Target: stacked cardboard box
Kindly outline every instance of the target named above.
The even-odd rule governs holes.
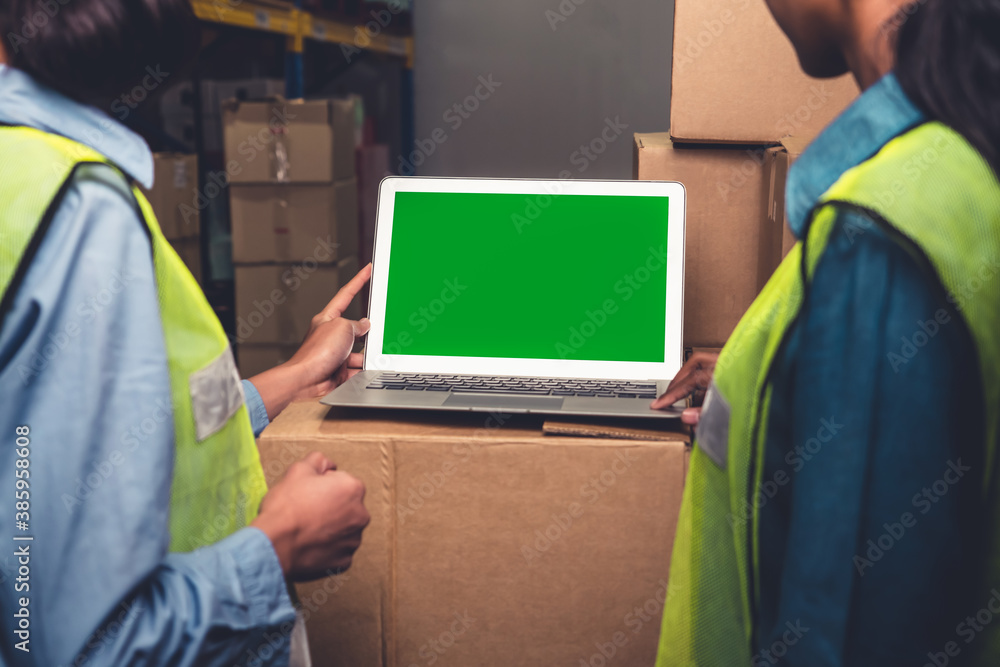
[[[246,378],[289,359],[308,331],[311,319],[358,270],[358,219],[353,102],[336,100],[290,101],[275,97],[263,100],[223,102],[226,171],[229,185],[235,276],[236,336],[242,373]],[[346,315],[357,317],[357,304]]]
[[[201,239],[200,210],[198,204],[198,156],[178,153],[155,153],[154,157],[154,183],[152,189],[144,192],[153,209],[162,232],[180,256],[198,282],[202,281],[201,260]]]
[[[635,135],[635,178],[645,180],[669,180],[683,182],[687,191],[687,230],[685,290],[685,347],[717,348],[724,343],[793,240],[784,228],[784,175],[793,157],[858,95],[854,80],[846,76],[831,80],[812,79],[801,72],[795,53],[763,2],[744,0],[675,0],[670,122],[669,133]]]

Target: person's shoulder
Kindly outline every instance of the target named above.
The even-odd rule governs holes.
[[[71,237],[87,238],[109,242],[116,238],[132,238],[139,235],[149,238],[149,232],[130,182],[124,174],[107,164],[81,164],[71,176],[57,213],[65,220],[70,228],[62,230]]]

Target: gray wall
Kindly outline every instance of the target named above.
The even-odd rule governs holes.
[[[632,133],[667,130],[673,2],[658,0],[425,0],[415,5],[415,69],[417,154],[411,157],[419,175],[568,178],[632,178]],[[490,77],[500,85],[491,91],[479,81]],[[394,167],[410,174],[407,163],[396,159]],[[580,148],[590,144],[587,154]]]

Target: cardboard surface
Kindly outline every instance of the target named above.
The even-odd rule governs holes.
[[[569,421],[555,417],[546,420],[543,425],[543,432],[547,435],[559,435],[581,437],[594,437],[633,440],[678,441],[686,442],[690,440],[689,428],[676,421],[669,424],[667,429],[643,427],[635,420],[595,419],[578,418],[578,420]]]
[[[248,378],[277,366],[288,361],[298,349],[298,345],[290,344],[240,344],[237,348],[237,354],[238,366],[241,377]]]
[[[351,257],[342,260],[336,265],[321,265],[314,262],[294,265],[284,264],[236,265],[235,272],[236,337],[238,343],[272,343],[299,344],[308,332],[312,318],[326,306],[339,289],[358,272],[357,258]],[[356,300],[344,315],[352,320],[360,316]]]
[[[168,240],[195,237],[200,234],[200,215],[197,206],[198,174],[198,161],[196,155],[177,153],[155,153],[153,157],[154,167],[154,184],[151,190],[142,189],[153,208],[162,232]]]
[[[232,183],[328,183],[355,177],[354,102],[339,100],[286,100],[276,97],[267,100],[255,101],[228,100],[222,103],[226,169]]]
[[[358,252],[358,194],[356,181],[352,179],[329,185],[234,185],[230,187],[230,203],[234,262],[244,263],[267,262],[301,262],[311,258],[324,263],[336,262],[339,258],[356,256]]]
[[[805,144],[793,140],[783,140],[781,149],[775,149],[775,166],[771,176],[769,211],[772,223],[781,226],[783,230],[781,249],[781,257],[783,258],[797,241],[788,224],[787,216],[785,212],[785,197],[788,174],[794,161],[799,157],[805,148]]]
[[[775,143],[790,135],[812,139],[857,96],[859,91],[853,79],[848,75],[833,79],[813,79],[802,72],[793,47],[775,22],[764,2],[757,0],[676,0],[675,5],[670,108],[670,133],[675,140],[698,142]]]
[[[262,434],[259,443],[264,470],[272,484],[294,460],[318,450],[367,484],[366,505],[373,516],[350,571],[297,588],[306,613],[314,665],[377,665],[576,665],[602,659],[601,650],[614,651],[615,664],[644,665],[654,663],[671,549],[690,449],[686,442],[544,436],[540,418],[452,413],[340,411],[311,402],[293,404]]]
[[[689,347],[721,347],[757,294],[761,274],[770,274],[778,264],[771,259],[762,261],[761,244],[771,247],[781,230],[768,224],[765,210],[770,182],[765,150],[729,147],[705,147],[674,144],[666,133],[635,134],[635,177],[640,180],[668,180],[682,182],[687,193],[684,317],[684,346]]]

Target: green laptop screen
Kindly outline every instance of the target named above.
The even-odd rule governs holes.
[[[395,195],[383,347],[384,354],[655,362],[663,362],[666,307],[666,259],[668,220],[668,197],[401,192]]]

